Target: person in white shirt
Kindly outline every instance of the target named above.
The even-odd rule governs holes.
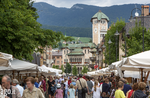
[[[65,97],[63,98],[68,98],[67,91],[68,93],[68,78],[66,77],[64,82],[65,86]]]
[[[90,93],[93,93],[93,98],[101,98],[100,93],[101,95],[101,90],[99,86],[98,85],[98,81],[95,81],[94,86],[92,89],[92,92]]]
[[[62,83],[60,82],[65,80],[64,79],[62,75],[60,79],[59,78],[59,83]]]
[[[24,91],[23,87],[19,85],[19,83],[17,79],[13,79],[12,84],[12,85],[17,87],[22,97],[23,94],[23,90]]]
[[[42,77],[39,78],[39,83],[38,87],[40,87],[42,83]]]

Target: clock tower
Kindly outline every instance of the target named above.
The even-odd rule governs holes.
[[[92,24],[92,35],[93,43],[97,44],[96,45],[100,44],[100,43],[105,35],[106,33],[107,35],[108,25],[109,19],[105,14],[100,11],[98,11],[92,18],[91,20]]]

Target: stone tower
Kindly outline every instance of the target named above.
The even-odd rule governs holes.
[[[95,45],[101,44],[99,43],[103,40],[102,39],[105,35],[106,33],[107,35],[108,25],[109,19],[103,12],[99,11],[91,18],[92,26],[92,35],[93,43],[97,44]]]

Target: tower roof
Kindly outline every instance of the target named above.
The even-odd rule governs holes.
[[[107,19],[108,22],[109,20],[109,19],[104,13],[99,10],[92,18],[91,21],[92,23],[92,19],[98,18],[96,19],[100,20],[103,19]]]

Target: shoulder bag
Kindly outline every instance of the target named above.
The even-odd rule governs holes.
[[[87,88],[85,87],[83,88],[81,83],[80,80],[79,78],[79,80],[82,90],[83,93],[87,93]]]

